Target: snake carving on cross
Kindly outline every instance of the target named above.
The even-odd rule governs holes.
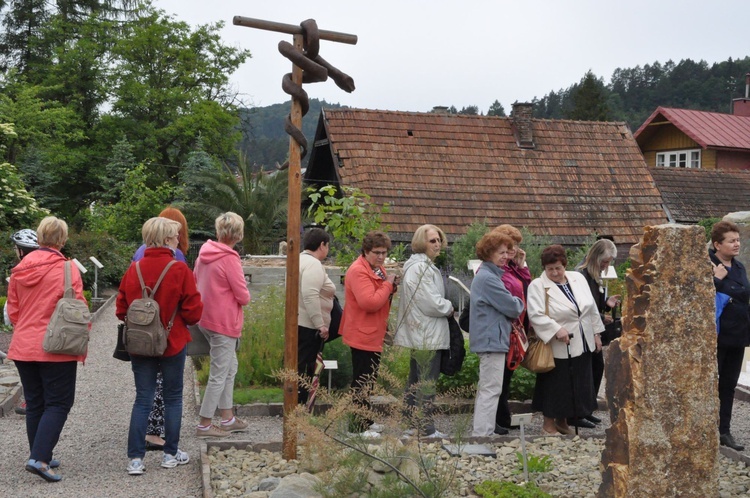
[[[281,54],[303,70],[303,83],[325,82],[329,76],[333,79],[337,86],[348,93],[354,91],[355,87],[353,79],[330,64],[319,55],[319,34],[317,24],[314,19],[309,19],[300,23],[303,33],[303,50],[298,50],[291,44],[285,41],[279,42],[278,49]],[[295,83],[292,78],[292,73],[288,73],[283,76],[282,83],[282,90],[300,103],[302,116],[306,115],[309,109],[309,100],[307,92],[300,85]],[[293,125],[290,113],[285,120],[285,130],[295,141],[301,149],[300,159],[304,158],[307,153],[308,143],[301,129]],[[279,169],[284,169],[289,166],[287,160]]]

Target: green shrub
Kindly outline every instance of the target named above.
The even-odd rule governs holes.
[[[699,221],[698,224],[704,228],[706,236],[706,240],[708,243],[711,239],[711,231],[714,225],[722,220],[719,218],[707,218]]]
[[[337,339],[326,344],[323,353],[324,360],[336,360],[338,363],[338,369],[331,371],[331,385],[332,389],[346,389],[351,385],[352,373],[351,350],[346,344],[344,344],[342,339]],[[321,385],[328,386],[328,372],[324,370],[321,377]]]
[[[534,482],[529,482],[523,485],[516,484],[508,481],[504,482],[494,481],[485,481],[475,487],[475,492],[480,496],[487,498],[549,498],[552,496],[542,491]]]
[[[526,252],[526,262],[533,277],[538,277],[542,272],[541,260],[540,258],[542,250],[546,247],[552,244],[552,238],[548,235],[538,235],[534,234],[526,228],[522,226],[521,230],[523,241],[520,246]]]
[[[480,222],[473,222],[468,228],[466,233],[455,240],[450,249],[450,261],[453,271],[463,271],[467,269],[468,260],[477,259],[475,245],[481,239],[483,235],[489,231],[489,227],[486,220]]]
[[[235,381],[235,386],[279,386],[279,380],[274,376],[274,372],[283,368],[285,317],[283,312],[285,305],[285,298],[284,289],[279,286],[269,286],[260,293],[256,293],[249,305],[245,307],[245,321],[239,350],[237,354],[239,366]]]
[[[479,376],[479,359],[477,355],[469,351],[468,342],[466,340],[465,347],[467,352],[461,370],[455,375],[451,377],[441,374],[437,383],[437,392],[442,393],[449,391],[463,392],[468,396],[471,392],[475,391]]]
[[[136,248],[135,244],[121,242],[106,233],[83,230],[76,233],[71,233],[63,251],[66,256],[77,259],[90,270],[82,275],[84,287],[88,289],[92,288],[95,276],[94,265],[89,260],[89,256],[94,256],[105,266],[98,270],[98,285],[100,290],[106,287],[118,288],[122,277],[128,268]]]
[[[522,401],[532,399],[536,380],[536,374],[522,367],[519,367],[514,371],[510,386],[510,399]]]

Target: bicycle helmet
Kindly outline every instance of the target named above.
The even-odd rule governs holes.
[[[31,229],[23,229],[16,232],[11,236],[11,240],[18,246],[22,248],[36,249],[40,247],[39,246],[36,232]]]

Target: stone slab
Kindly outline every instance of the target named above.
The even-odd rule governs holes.
[[[463,454],[479,456],[488,456],[496,459],[496,452],[491,448],[483,444],[445,444],[441,447],[452,456],[459,456]]]

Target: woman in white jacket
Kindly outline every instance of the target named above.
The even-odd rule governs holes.
[[[542,251],[541,257],[544,273],[530,284],[528,291],[527,309],[529,320],[538,338],[551,345],[555,361],[555,368],[549,372],[538,374],[531,408],[543,412],[544,420],[542,431],[546,434],[573,434],[566,419],[591,413],[596,409],[596,396],[594,392],[591,362],[591,352],[601,350],[600,334],[604,327],[586,279],[581,273],[564,270],[567,263],[564,247],[553,244]]]
[[[394,344],[411,349],[410,369],[405,396],[407,407],[407,416],[420,434],[429,437],[443,437],[447,436],[435,429],[433,418],[433,402],[435,394],[435,385],[440,373],[440,357],[439,350],[449,349],[449,327],[446,318],[454,313],[452,303],[446,299],[443,278],[439,270],[433,263],[435,259],[448,244],[444,232],[436,226],[428,224],[419,227],[415,232],[411,243],[412,255],[404,265],[402,286]]]

